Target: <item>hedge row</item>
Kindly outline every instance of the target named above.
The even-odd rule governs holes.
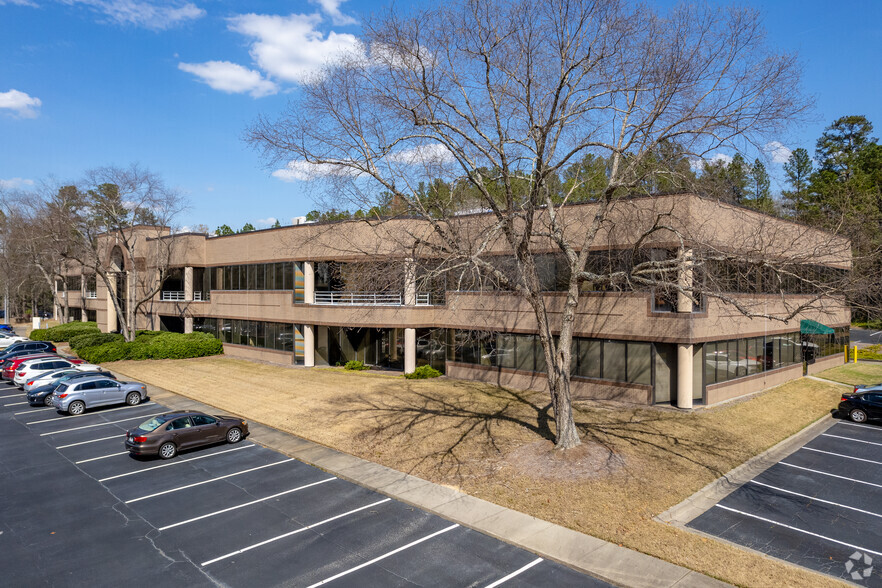
[[[88,333],[74,336],[69,339],[69,345],[73,350],[100,345],[105,343],[122,342],[124,339],[121,334],[109,333]]]
[[[35,329],[29,334],[29,338],[34,341],[43,341],[66,342],[73,337],[84,334],[98,334],[100,332],[95,322],[71,322],[44,329]]]
[[[168,359],[180,359],[223,354],[223,344],[211,335],[206,333],[197,333],[185,334],[166,332],[139,332],[134,341],[126,342],[121,339],[90,346],[77,348],[78,355],[83,359],[92,363],[99,363],[123,360]]]

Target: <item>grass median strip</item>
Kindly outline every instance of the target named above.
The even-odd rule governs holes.
[[[693,412],[604,401],[578,402],[573,409],[583,445],[563,453],[553,450],[554,425],[547,393],[444,378],[411,381],[388,373],[350,372],[333,368],[300,369],[217,357],[195,359],[116,363],[105,366],[130,378],[149,383],[240,416],[468,494],[743,586],[841,586],[839,581],[653,520],[655,516],[680,502],[725,473],[826,415],[837,405],[843,388],[836,383],[803,378],[742,400]]]

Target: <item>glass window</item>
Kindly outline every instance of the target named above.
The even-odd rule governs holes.
[[[286,324],[284,323],[280,325],[279,332],[279,337],[281,345],[281,349],[285,351],[292,351],[294,348],[294,328],[292,324]]]
[[[497,365],[501,367],[514,368],[515,366],[515,335],[504,333],[499,333],[496,352],[497,358]]]
[[[275,273],[274,269],[276,264],[272,263],[264,264],[265,272],[265,279],[264,290],[275,290]]]
[[[273,289],[280,290],[284,290],[283,263],[276,263],[272,265],[273,276],[274,274],[273,283]]]
[[[175,430],[182,429],[192,427],[189,417],[183,417],[174,420],[168,425],[166,430]]]
[[[602,345],[601,341],[593,339],[579,339],[578,346],[578,375],[585,377],[600,378],[601,374],[601,349]]]
[[[259,347],[266,347],[265,327],[266,323],[262,322],[253,322],[254,337],[254,341],[253,345]]]
[[[293,266],[291,262],[283,262],[283,290],[293,290],[294,285],[293,270]],[[313,301],[306,301],[310,303]]]
[[[538,336],[535,336],[534,343],[535,365],[534,371],[539,372],[546,372],[546,364],[544,352],[541,341]],[[575,356],[571,359],[572,366],[575,366],[576,362]]]
[[[193,415],[191,418],[195,426],[207,425],[211,425],[218,421],[215,419],[206,415]]]
[[[633,343],[629,342],[627,345],[627,371],[628,381],[634,383],[651,385],[651,352],[649,343]]]
[[[255,280],[255,285],[254,289],[259,290],[263,290],[267,289],[265,276],[266,272],[266,264],[257,264],[253,266],[256,275]]]
[[[627,381],[626,376],[626,343],[617,341],[603,341],[603,368],[601,377],[606,380],[623,381]]]
[[[733,341],[737,347],[737,367],[735,373],[735,377],[742,377],[748,375],[747,352],[747,340],[742,339],[742,340]]]
[[[515,367],[519,370],[530,371],[534,371],[535,365],[535,348],[536,338],[532,335],[516,335],[516,363]]]

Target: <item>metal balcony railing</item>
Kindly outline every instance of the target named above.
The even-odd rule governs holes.
[[[97,291],[85,291],[85,298],[88,299],[97,299]]]
[[[185,293],[182,291],[161,291],[160,296],[160,301],[185,301]]]
[[[205,295],[204,296],[202,291],[194,291],[193,296],[193,300],[196,301],[205,301],[209,300],[209,296],[207,294]]]
[[[403,298],[400,293],[380,292],[352,292],[330,291],[315,292],[314,303],[318,305],[360,305],[383,306],[400,306],[404,305]],[[431,298],[429,293],[418,293],[416,296],[416,305],[425,306],[431,305]]]

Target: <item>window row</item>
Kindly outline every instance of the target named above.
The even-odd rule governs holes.
[[[295,336],[298,334],[292,324],[271,322],[195,317],[194,322],[194,331],[210,333],[225,343],[237,344],[289,352],[295,350]]]
[[[574,338],[572,351],[571,372],[575,376],[649,385],[651,384],[651,344],[646,342],[632,342],[579,338]],[[537,335],[527,335],[457,330],[455,334],[454,355],[453,360],[471,364],[510,368],[526,371],[545,372],[546,366],[543,348]]]
[[[803,335],[805,356],[807,361],[817,357],[824,357],[837,354],[843,352],[844,347],[850,344],[850,327],[839,327],[834,329],[834,333],[829,335],[813,334],[809,334]]]
[[[768,337],[760,337],[705,343],[705,384],[708,385],[754,374],[803,362],[802,352],[803,346],[800,334],[796,332]]]

